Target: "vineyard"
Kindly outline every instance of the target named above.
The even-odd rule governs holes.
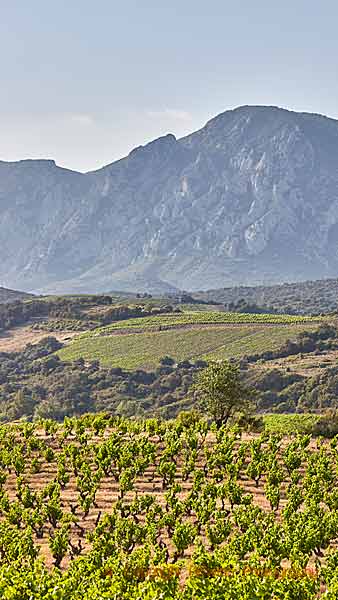
[[[87,360],[99,360],[103,366],[120,366],[127,369],[140,368],[155,368],[162,356],[167,355],[174,357],[177,361],[202,359],[239,357],[245,354],[252,354],[277,349],[288,339],[293,337],[303,330],[311,330],[317,326],[311,319],[299,323],[293,320],[281,322],[276,324],[258,319],[257,324],[236,321],[237,317],[252,317],[252,315],[232,314],[233,323],[220,320],[228,313],[211,313],[195,312],[134,319],[120,322],[78,335],[76,339],[63,348],[59,354],[62,360],[75,360],[81,357]],[[275,315],[256,315],[260,318],[271,316],[273,320]],[[210,319],[208,324],[203,318],[206,313]],[[211,315],[215,315],[219,321],[212,321]]]
[[[186,311],[182,313],[173,313],[157,316],[153,316],[137,318],[133,318],[120,322],[116,322],[88,333],[82,334],[86,337],[90,337],[104,334],[108,334],[117,330],[124,329],[156,330],[159,327],[174,327],[192,325],[234,324],[283,324],[287,325],[299,323],[303,323],[320,322],[321,318],[317,317],[287,315],[281,314],[256,314],[209,311],[196,311]]]
[[[0,430],[1,482],[0,520],[0,597],[5,600],[156,600],[239,600],[310,600],[323,597],[334,600],[338,598],[338,554],[336,546],[338,531],[337,438],[327,441],[302,435],[286,438],[272,434],[248,435],[237,429],[215,428],[202,420],[185,417],[167,423],[156,419],[133,421],[97,415],[70,419],[59,425],[51,420],[2,426]]]

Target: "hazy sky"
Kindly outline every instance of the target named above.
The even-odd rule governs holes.
[[[43,157],[54,158],[59,165],[84,171],[97,168],[126,154],[134,147],[168,132],[181,136],[202,126],[211,117],[227,109],[244,104],[270,104],[327,114],[338,118],[338,41],[337,30],[338,8],[337,0],[255,0],[56,0],[13,0],[1,3],[0,32],[0,160]]]

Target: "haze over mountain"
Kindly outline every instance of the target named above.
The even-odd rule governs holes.
[[[26,160],[14,163],[0,162],[0,239],[1,251],[0,280],[4,285],[25,290],[67,292],[78,291],[91,292],[117,289],[158,292],[178,288],[192,290],[241,284],[274,283],[336,276],[338,272],[338,121],[318,115],[292,112],[274,107],[245,106],[221,114],[210,121],[200,130],[178,141],[170,134],[132,151],[128,156],[97,171],[83,174],[58,167],[52,160]]]

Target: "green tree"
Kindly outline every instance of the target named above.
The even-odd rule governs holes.
[[[249,412],[251,405],[251,401],[253,397],[253,392],[243,384],[240,376],[239,367],[226,361],[218,362],[213,360],[206,368],[198,373],[194,386],[194,390],[198,397],[202,406],[214,420],[218,427],[228,423],[229,419],[237,412]]]

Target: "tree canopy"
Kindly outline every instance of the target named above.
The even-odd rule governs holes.
[[[228,423],[229,419],[237,412],[248,410],[254,393],[242,382],[238,365],[225,361],[212,361],[205,369],[198,373],[194,387],[202,407],[206,409],[209,414],[214,420],[218,426]]]

